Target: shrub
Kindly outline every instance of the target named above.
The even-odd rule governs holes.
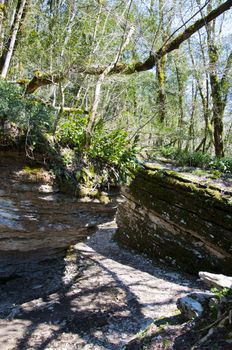
[[[232,158],[227,157],[223,158],[219,158],[215,157],[214,160],[213,158],[209,164],[209,168],[211,169],[218,170],[224,173],[232,174]]]
[[[232,157],[227,157],[221,158],[215,157],[207,153],[200,152],[196,152],[182,151],[172,147],[164,147],[159,150],[159,154],[165,157],[175,160],[178,165],[183,166],[199,167],[204,169],[217,170],[224,173],[232,174]]]
[[[114,167],[114,175],[118,178],[118,182],[126,182],[128,178],[130,171],[130,167],[134,168],[137,166],[136,155],[138,151],[138,138],[135,138],[133,142],[130,143],[127,131],[117,128],[107,133],[104,129],[103,124],[100,124],[95,131],[92,140],[90,147],[88,151],[88,156],[102,163],[110,165]]]
[[[50,131],[53,121],[53,116],[51,110],[45,105],[38,101],[32,96],[24,97],[22,93],[22,89],[19,87],[2,80],[0,80],[0,118],[2,130],[2,133],[4,133],[4,126],[7,122],[9,125],[8,132],[9,136],[13,138],[17,133],[21,135],[27,135],[27,140],[31,145],[36,146],[43,139],[42,135]]]
[[[57,134],[57,138],[61,145],[70,147],[76,151],[80,153],[84,145],[85,139],[85,131],[87,124],[87,118],[85,114],[80,111],[80,113],[78,114],[74,114],[70,115],[67,119],[62,118],[59,123],[58,125]]]
[[[87,119],[85,113],[80,111],[79,115],[72,115],[65,119],[60,120],[58,127],[57,138],[61,145],[69,147],[88,159],[88,165],[92,160],[96,168],[104,169],[104,173],[108,172],[105,177],[109,179],[111,176],[115,178],[119,181],[126,181],[129,171],[129,166],[137,166],[135,161],[137,150],[137,145],[138,139],[136,139],[131,144],[129,140],[128,133],[120,127],[110,131],[105,130],[104,124],[101,120],[95,127],[92,135],[90,144],[87,149],[85,146]],[[108,171],[106,171],[107,165],[108,167]]]

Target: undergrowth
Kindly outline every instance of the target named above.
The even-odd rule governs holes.
[[[171,159],[175,161],[177,165],[182,166],[198,167],[207,170],[216,170],[222,173],[228,174],[232,174],[232,157],[226,157],[220,158],[213,156],[209,154],[198,151],[185,151],[170,147],[164,147],[159,150],[158,154]]]
[[[101,121],[96,124],[91,136],[91,141],[87,147],[86,140],[86,132],[89,116],[87,112],[80,109],[74,113],[59,115],[57,111],[48,106],[33,96],[23,95],[23,89],[0,79],[0,148],[5,149],[17,149],[25,151],[27,156],[32,159],[37,155],[42,155],[52,168],[59,179],[64,180],[68,183],[85,183],[90,187],[108,186],[112,184],[117,185],[127,182],[130,176],[129,169],[137,167],[136,156],[138,149],[138,139],[135,137],[132,142],[127,132],[123,129],[116,126],[113,130],[109,128]]]

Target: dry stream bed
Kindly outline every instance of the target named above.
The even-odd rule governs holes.
[[[55,189],[51,189],[50,179],[46,177],[46,171],[42,180],[28,183],[20,174],[25,165],[21,159],[13,159],[1,157],[0,230],[1,271],[0,296],[0,350],[43,349],[95,349],[125,349],[128,343],[157,319],[165,321],[177,319],[176,299],[201,287],[196,279],[176,271],[159,261],[151,260],[144,256],[122,248],[112,239],[117,226],[114,220],[115,204],[104,205],[98,202],[84,203],[57,193]],[[159,342],[157,348],[168,349],[168,343]],[[132,342],[131,349],[140,348]],[[21,263],[19,268],[17,261]]]

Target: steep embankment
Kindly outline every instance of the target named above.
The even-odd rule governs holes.
[[[185,172],[176,172],[169,168],[155,164],[148,164],[136,174],[134,180],[129,187],[124,189],[125,202],[118,207],[117,222],[119,228],[115,238],[120,242],[141,252],[145,252],[152,257],[157,257],[183,269],[188,272],[195,273],[201,270],[230,274],[232,263],[232,204],[231,200],[232,188],[232,181],[228,179],[225,181],[212,179],[210,175],[205,174],[200,176]]]

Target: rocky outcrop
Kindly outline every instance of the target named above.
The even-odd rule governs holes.
[[[0,162],[0,171],[1,175],[0,182],[0,279],[4,279],[40,268],[49,261],[65,255],[65,252],[70,245],[83,240],[95,231],[98,224],[108,221],[114,215],[115,210],[112,204],[104,205],[92,202],[86,203],[80,201],[76,198],[59,193],[52,174],[45,166],[29,164],[22,154],[8,153],[1,153]]]
[[[115,236],[116,240],[129,247],[147,254],[152,257],[167,261],[174,266],[191,273],[196,273],[200,270],[207,270],[211,272],[230,274],[232,263],[232,201],[231,196],[232,192],[231,181],[212,180],[211,176],[205,174],[201,176],[190,173],[177,171],[157,164],[148,164],[138,171],[130,186],[122,190],[126,200],[118,207],[117,218],[118,230]]]

